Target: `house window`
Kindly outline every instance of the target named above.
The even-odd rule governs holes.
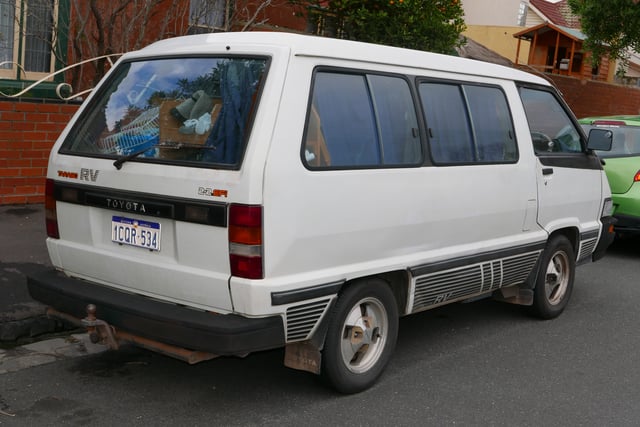
[[[57,0],[0,0],[0,64],[0,78],[23,80],[38,80],[53,71],[55,58],[52,49],[54,41],[54,24],[57,12]]]
[[[224,30],[227,18],[227,0],[190,0],[190,25],[192,33],[196,33],[209,32],[216,29]]]
[[[53,25],[53,16],[55,9],[55,0],[28,0],[26,11],[26,25],[24,29],[24,41],[25,45],[24,54],[24,61],[23,65],[26,71],[43,72],[50,72],[52,68],[52,55]]]
[[[522,0],[520,3],[518,14],[517,23],[518,26],[525,26],[526,24],[527,15],[528,7],[528,0]]]
[[[11,65],[9,62],[13,61],[14,46],[15,18],[15,9],[14,4],[15,0],[0,0],[0,69],[10,69]]]

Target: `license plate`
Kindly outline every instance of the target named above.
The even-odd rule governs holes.
[[[160,251],[161,233],[161,228],[159,223],[134,219],[118,216],[112,216],[112,241],[117,243],[139,247],[155,251]]]

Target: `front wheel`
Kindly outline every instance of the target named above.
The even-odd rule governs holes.
[[[569,301],[572,291],[575,273],[575,258],[573,246],[564,235],[556,235],[549,240],[540,260],[538,275],[534,292],[534,300],[531,309],[532,313],[538,317],[545,319],[555,318],[562,313]]]
[[[368,280],[351,286],[340,296],[331,314],[322,359],[321,375],[327,383],[342,393],[355,393],[364,390],[372,385],[382,373],[388,362],[395,347],[398,330],[398,312],[395,298],[390,288],[385,282],[378,280]]]

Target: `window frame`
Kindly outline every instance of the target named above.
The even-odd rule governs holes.
[[[418,168],[424,166],[429,153],[425,150],[424,127],[421,110],[418,99],[414,82],[414,76],[410,76],[405,74],[360,68],[321,65],[314,67],[308,92],[304,126],[300,148],[300,158],[303,165],[307,170],[314,171],[349,170],[386,169],[413,168]],[[367,83],[367,93],[370,102],[373,102],[368,76],[373,76],[388,77],[402,80],[406,83],[409,93],[416,118],[416,123],[418,130],[417,140],[420,150],[420,159],[413,163],[382,163],[371,165],[340,165],[318,166],[310,165],[306,159],[305,150],[308,133],[313,101],[313,97],[316,81],[316,76],[321,72],[328,73],[343,74],[361,76]],[[380,126],[373,116],[376,132],[380,133]],[[383,150],[382,146],[378,141],[378,146],[379,150]]]
[[[92,153],[73,151],[67,147],[67,141],[77,139],[80,130],[95,111],[120,75],[118,70],[132,63],[148,61],[199,58],[236,58],[264,60],[264,71],[253,101],[253,106],[250,112],[246,126],[247,131],[244,136],[243,146],[236,163],[220,163],[208,161],[196,161],[158,157],[143,157],[137,156],[127,161],[134,162],[158,164],[173,166],[185,166],[206,169],[231,170],[240,170],[243,165],[249,143],[252,137],[256,118],[261,107],[263,95],[273,59],[271,55],[246,54],[227,55],[213,54],[182,54],[180,55],[162,55],[147,57],[134,58],[120,62],[117,67],[109,76],[94,92],[78,118],[73,122],[73,126],[58,150],[59,154],[81,157],[87,157],[99,159],[116,160],[125,156],[112,154]]]
[[[544,152],[536,153],[531,143],[531,149],[534,150],[534,155],[542,165],[568,168],[589,169],[602,169],[602,165],[598,156],[591,150],[587,150],[587,137],[582,127],[563,98],[553,87],[523,82],[516,82],[516,87],[518,91],[518,96],[521,96],[521,90],[522,88],[546,92],[552,95],[569,118],[581,139],[582,151],[578,152]],[[523,110],[527,119],[527,127],[530,133],[529,117],[525,108],[524,101],[521,101]]]
[[[215,13],[215,7],[212,7],[211,10],[204,10],[202,16],[199,15],[201,11],[197,11],[201,6],[204,0],[189,0],[189,14],[188,19],[189,27],[188,34],[199,34],[219,31],[223,32],[228,30],[228,22],[230,18],[230,15],[227,2],[223,0],[216,0],[222,7],[223,14],[222,19],[222,24],[220,25],[210,24],[209,19]],[[192,19],[197,18],[195,21]],[[193,6],[197,3],[197,6]]]
[[[518,95],[522,98],[522,89],[532,90],[546,93],[553,97],[573,126],[580,139],[581,151],[565,151],[543,152],[538,152],[534,150],[536,157],[540,158],[562,156],[564,157],[569,156],[583,155],[588,152],[587,147],[587,137],[582,127],[562,97],[551,87],[541,86],[533,84],[521,83],[517,84]],[[530,125],[531,119],[526,107],[524,99],[522,100],[522,104],[525,115],[527,119],[527,126],[530,132],[532,128]]]
[[[26,48],[27,32],[27,14],[29,13],[27,2],[23,0],[13,0],[14,8],[13,54],[12,61],[9,68],[0,68],[0,79],[6,80],[23,81],[34,81],[49,77],[46,81],[55,81],[55,76],[52,76],[56,69],[58,64],[54,50],[54,45],[60,45],[62,40],[66,40],[66,34],[60,34],[64,29],[60,24],[62,10],[66,5],[66,0],[50,0],[53,6],[52,15],[51,44],[49,47],[49,71],[43,72],[25,70],[25,63],[27,52]],[[66,56],[66,50],[61,53]]]
[[[415,87],[422,114],[421,118],[424,123],[424,129],[426,140],[428,156],[433,165],[441,167],[484,165],[505,165],[518,163],[520,158],[520,149],[510,101],[502,85],[483,82],[444,78],[437,78],[420,76],[416,78]],[[437,162],[433,157],[431,148],[431,139],[428,134],[428,119],[424,110],[422,99],[420,92],[420,85],[424,83],[431,83],[457,86],[463,96],[464,102],[466,109],[466,116],[469,121],[467,124],[471,132],[473,148],[477,150],[476,134],[468,99],[464,90],[464,86],[484,87],[498,90],[503,96],[509,117],[510,131],[512,134],[513,142],[515,149],[513,160],[491,161],[451,162]]]

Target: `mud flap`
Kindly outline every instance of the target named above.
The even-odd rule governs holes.
[[[616,234],[614,228],[614,226],[617,221],[617,219],[611,216],[601,218],[602,227],[602,231],[597,245],[593,253],[592,258],[593,261],[596,261],[602,258],[605,254],[607,249],[614,240]]]
[[[284,365],[290,368],[310,372],[316,374],[320,374],[322,357],[320,349],[310,341],[288,343],[285,348],[285,354]]]

